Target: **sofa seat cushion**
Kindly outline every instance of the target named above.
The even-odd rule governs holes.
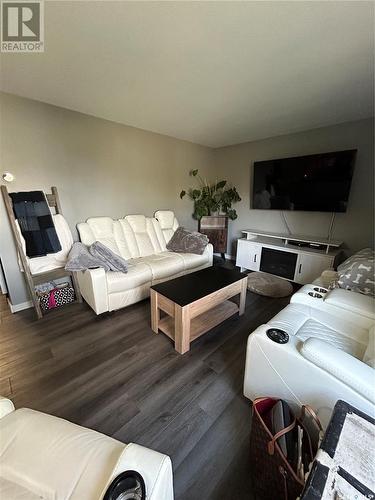
[[[320,322],[309,318],[296,333],[296,337],[303,342],[309,338],[314,338],[322,340],[347,353],[361,360],[367,346],[352,338],[345,336]]]
[[[185,269],[183,260],[181,256],[177,254],[170,252],[162,252],[157,254],[151,255],[136,260],[148,265],[151,270],[152,274],[152,279],[155,280],[164,279],[184,271]]]
[[[152,271],[149,265],[143,262],[142,259],[132,259],[128,261],[128,269],[127,273],[117,272],[111,272],[113,271],[106,272],[106,277],[108,293],[122,292],[136,288],[147,283],[151,285],[152,279]]]
[[[19,500],[39,498],[46,500],[86,500],[97,498],[97,491],[103,491],[111,474],[125,447],[122,443],[91,430],[79,426],[58,418],[28,409],[19,409],[1,419],[0,466],[1,485],[13,495],[5,497]]]
[[[188,253],[174,253],[171,255],[178,255],[183,261],[185,270],[193,269],[194,268],[199,267],[208,263],[209,261],[209,256],[207,252],[205,252],[201,255]]]

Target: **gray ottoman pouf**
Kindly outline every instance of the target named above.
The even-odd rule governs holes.
[[[277,298],[278,297],[285,297],[291,295],[293,291],[293,286],[289,281],[282,279],[273,275],[261,272],[253,272],[248,275],[248,281],[247,288],[251,291],[260,295]]]

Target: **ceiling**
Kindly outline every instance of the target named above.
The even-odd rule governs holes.
[[[46,1],[45,6],[45,52],[41,54],[1,54],[1,90],[107,119],[213,147],[218,147],[373,116],[374,36],[374,2],[315,1],[269,2],[145,2],[107,1]]]

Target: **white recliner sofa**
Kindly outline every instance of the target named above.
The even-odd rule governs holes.
[[[74,424],[59,418],[26,408],[15,410],[12,402],[8,399],[0,397],[0,499],[8,500],[101,500],[113,479],[125,470],[135,470],[141,474],[145,482],[147,500],[173,500],[173,481],[171,461],[168,456],[135,444],[126,445],[100,433]]]
[[[374,298],[339,288],[314,296],[316,285],[312,284],[302,287],[291,299],[291,303],[266,324],[259,327],[248,337],[244,383],[244,395],[252,400],[260,396],[271,396],[284,399],[296,410],[304,404],[310,404],[317,412],[324,426],[328,424],[334,405],[339,398],[371,415],[375,416],[375,354],[374,350],[375,322]],[[277,343],[268,337],[267,332],[271,328],[281,329],[289,335],[289,341],[284,344]]]
[[[99,241],[129,262],[129,268],[127,273],[113,272],[106,272],[102,269],[93,269],[77,273],[82,296],[97,314],[119,309],[149,297],[150,286],[192,272],[211,266],[213,259],[213,247],[209,243],[202,255],[170,252],[165,247],[179,225],[173,211],[157,211],[154,217],[147,217],[143,215],[129,215],[115,221],[109,217],[96,217],[90,218],[84,223],[79,223],[77,227],[82,244],[90,245],[95,241]]]

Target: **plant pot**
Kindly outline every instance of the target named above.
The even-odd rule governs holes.
[[[211,244],[213,245],[213,252],[218,253],[225,254],[227,250],[228,230],[228,217],[224,215],[213,215],[209,216],[204,216],[199,220],[198,225],[198,231],[203,234],[207,235]]]

